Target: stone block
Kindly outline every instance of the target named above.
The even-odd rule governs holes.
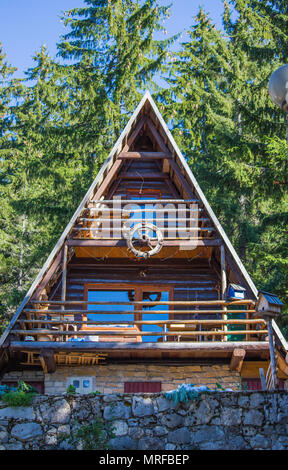
[[[8,441],[8,435],[9,437],[7,429],[4,427],[0,426],[0,443],[2,444]]]
[[[261,393],[254,392],[250,397],[250,404],[251,408],[263,408],[263,405],[265,400],[265,396]]]
[[[64,399],[58,398],[50,402],[40,405],[40,411],[42,415],[42,420],[53,423],[66,424],[68,423],[70,419],[71,411],[69,403]]]
[[[143,416],[149,416],[153,414],[154,412],[154,406],[151,398],[147,398],[140,396],[135,396],[133,397],[132,408],[132,412],[134,416],[142,417]]]
[[[42,436],[43,432],[41,426],[37,423],[31,422],[33,423],[25,423],[17,424],[12,428],[11,432],[11,436],[20,441],[25,442],[32,439],[35,439]]]
[[[224,442],[225,438],[225,434],[223,429],[219,426],[212,426],[206,425],[198,428],[198,430],[194,433],[193,434],[193,442],[198,444],[210,442],[218,442],[216,441]]]
[[[138,446],[138,450],[163,450],[165,446],[164,441],[159,438],[153,437],[144,437],[139,440]]]
[[[113,421],[113,431],[116,437],[117,436],[125,436],[128,432],[128,425],[125,421],[121,420],[117,420]]]
[[[181,444],[190,443],[191,441],[191,433],[187,427],[183,427],[169,432],[168,434],[167,441],[175,444]]]
[[[252,410],[246,411],[245,412],[243,422],[244,425],[257,426],[262,426],[264,418],[263,413],[258,410],[250,409]]]
[[[33,421],[35,418],[35,414],[33,408],[34,407],[8,407],[0,409],[0,420],[5,419],[13,419],[19,421]]]
[[[129,428],[128,433],[129,436],[134,439],[137,440],[144,436],[145,433],[143,427],[138,425],[140,424],[137,421],[137,425],[135,428],[134,426]]]
[[[104,419],[108,420],[119,419],[127,419],[131,416],[131,411],[129,406],[127,406],[121,402],[116,402],[118,403],[112,403],[111,405],[107,405],[104,409]]]
[[[167,443],[165,446],[165,450],[174,450],[176,449],[176,445],[171,443]]]
[[[160,437],[166,435],[168,432],[167,428],[164,426],[157,426],[159,425],[155,426],[153,430],[155,435],[155,436]]]
[[[185,417],[178,415],[180,414],[172,413],[167,413],[161,417],[161,423],[164,427],[165,426],[170,429],[176,428],[180,426],[183,426],[184,418]]]
[[[137,441],[128,436],[121,436],[111,439],[110,438],[109,445],[112,450],[136,450],[137,448]]]
[[[260,434],[256,434],[258,435],[252,437],[250,441],[250,446],[251,444],[252,449],[271,449],[271,444],[272,446],[271,439],[270,439]]]
[[[239,426],[241,423],[242,414],[242,410],[239,408],[227,408],[229,407],[222,409],[221,418],[221,422],[222,422],[224,426]]]
[[[227,443],[224,450],[248,450],[249,448],[249,446],[241,435],[233,435],[229,430],[229,434],[227,438]]]
[[[45,444],[48,446],[55,447],[57,444],[57,433],[56,428],[55,430],[51,430],[46,433],[45,436]]]
[[[211,420],[214,415],[214,409],[209,406],[209,402],[202,400],[198,405],[195,411],[196,422],[198,425],[201,424],[207,424]]]
[[[23,450],[23,443],[18,441],[19,442],[11,442],[7,444],[5,444],[5,450],[13,450],[11,451],[19,450]]]

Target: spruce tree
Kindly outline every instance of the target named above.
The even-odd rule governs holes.
[[[147,87],[152,90],[157,87],[154,81],[155,75],[167,71],[168,47],[176,39],[154,40],[155,32],[165,32],[163,22],[169,14],[168,7],[159,6],[157,0],[85,0],[86,7],[70,10],[64,14],[64,23],[69,31],[62,38],[58,46],[58,54],[64,61],[64,74],[70,76],[71,98],[70,105],[74,123],[71,131],[76,133],[76,140],[85,147],[85,151],[89,150],[94,152],[98,162],[103,160],[108,148],[111,148],[127,121],[127,117],[132,113]]]
[[[13,225],[13,210],[9,204],[9,200],[7,196],[7,189],[10,185],[13,168],[12,162],[10,161],[11,151],[9,147],[9,142],[11,138],[9,109],[12,93],[12,87],[11,82],[13,74],[16,69],[10,66],[7,61],[6,56],[0,42],[0,202],[1,200],[0,209],[0,333],[11,313],[11,309],[9,309],[7,299],[7,285],[9,292],[11,283],[13,282],[12,261],[9,255],[12,251],[14,246],[13,236],[10,235],[15,228]]]
[[[65,23],[69,31],[61,40],[59,47],[60,60],[56,61],[50,57],[45,47],[35,54],[33,67],[27,71],[25,80],[12,81],[9,88],[2,86],[1,91],[5,97],[5,112],[7,116],[1,130],[1,189],[3,221],[1,235],[1,302],[7,319],[23,296],[96,175],[100,165],[110,150],[145,88],[152,88],[155,74],[164,71],[167,58],[167,47],[172,40],[154,41],[154,32],[163,30],[162,21],[168,13],[166,7],[159,7],[156,1],[107,0],[87,1],[85,8],[72,10],[65,14]],[[1,74],[7,79],[8,69]]]
[[[268,84],[272,71],[287,61],[286,35],[280,32],[280,20],[276,25],[270,18],[271,9],[266,8],[266,2],[247,2],[241,1],[230,2],[234,8],[234,15],[226,3],[223,17],[225,29],[224,34],[217,30],[202,8],[196,18],[196,23],[189,31],[189,41],[185,43],[177,57],[173,73],[170,78],[171,90],[162,95],[162,100],[167,103],[166,112],[174,125],[174,132],[202,187],[249,271],[259,288],[271,289],[285,301],[287,297],[287,249],[285,241],[287,236],[287,153],[285,115],[271,102],[268,92]],[[278,7],[275,1],[272,6],[274,18]],[[281,21],[285,21],[282,13],[278,10]],[[170,96],[174,102],[169,104]],[[275,221],[279,220],[276,230]]]
[[[288,42],[287,21],[288,2],[272,0],[268,2],[255,1],[245,2],[237,0],[230,2],[237,12],[236,20],[231,21],[231,12],[226,4],[225,11],[225,27],[231,38],[231,44],[233,48],[241,50],[249,66],[248,71],[250,78],[246,77],[246,85],[239,101],[241,109],[243,127],[250,130],[250,136],[246,131],[245,144],[253,156],[250,165],[254,167],[253,183],[255,187],[255,194],[251,204],[253,208],[253,217],[250,222],[254,225],[254,232],[256,236],[248,241],[249,262],[251,270],[259,287],[278,293],[285,303],[288,298],[287,283],[288,279],[287,244],[288,203],[288,186],[287,171],[288,167],[287,124],[284,113],[273,104],[268,93],[268,82],[273,71],[288,62]]]

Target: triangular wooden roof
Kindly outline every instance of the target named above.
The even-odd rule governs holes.
[[[157,130],[150,119],[149,121],[150,133],[152,133],[157,143],[158,148],[163,152],[163,159],[168,148],[172,157],[170,161],[171,166],[175,172],[180,177],[183,190],[193,187],[194,192],[203,205],[214,226],[219,238],[223,241],[230,262],[239,273],[253,295],[257,298],[258,292],[254,284],[228,238],[224,230],[210,206],[197,181],[175,141],[161,115],[149,91],[147,91],[144,95],[104,163],[90,187],[39,273],[3,334],[0,340],[0,347],[3,345],[9,333],[25,306],[51,271],[52,275],[61,262],[61,252],[66,240],[76,223],[78,218],[86,207],[90,200],[100,199],[108,180],[111,180],[111,176],[116,175],[119,170],[131,143],[135,140],[147,119],[147,113],[154,116],[158,124]],[[121,152],[122,158],[117,158]]]

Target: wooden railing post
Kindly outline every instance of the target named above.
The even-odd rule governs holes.
[[[267,322],[268,329],[269,345],[270,353],[271,369],[273,389],[276,390],[278,389],[278,385],[277,370],[275,355],[274,338],[273,330],[272,325],[272,319],[268,317]]]
[[[221,298],[222,300],[226,300],[227,296],[227,284],[226,267],[225,252],[225,248],[223,244],[220,246],[221,262]],[[225,305],[222,308],[223,311],[222,315],[222,319],[226,321],[227,322],[227,309]],[[223,336],[222,341],[227,341],[227,335]],[[224,331],[227,331],[227,323],[223,327]]]
[[[68,246],[65,244],[63,248],[63,256],[62,267],[63,265],[62,274],[62,284],[61,297],[61,301],[64,302],[66,301],[66,296],[67,276],[67,266],[68,250]],[[61,304],[61,310],[65,312],[65,304]],[[64,322],[64,316],[62,313],[60,316],[62,321]],[[64,323],[62,327],[64,331]],[[67,339],[63,336],[63,340]]]

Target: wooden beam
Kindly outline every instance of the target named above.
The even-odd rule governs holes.
[[[60,330],[50,330],[47,328],[43,329],[37,328],[38,329],[13,330],[16,335],[27,335],[36,336],[40,335],[59,336],[94,336],[115,336],[121,338],[124,336],[161,336],[171,336],[178,335],[190,337],[191,336],[222,336],[227,333],[224,331],[216,331],[212,330],[198,331],[186,331],[182,329],[164,332],[162,331],[139,331],[133,330],[129,331],[123,327],[123,329],[117,328],[117,330],[107,329],[108,330],[98,329],[89,330],[65,331],[65,333]],[[262,334],[267,334],[269,330],[249,330],[249,335]],[[237,330],[237,335],[247,335],[247,330]],[[229,331],[230,335],[233,331]]]
[[[171,159],[172,157],[171,153],[167,152],[122,152],[118,155],[117,159],[123,160],[132,159],[140,159],[142,158],[147,160],[164,159]]]
[[[288,365],[284,358],[282,357],[280,353],[277,353],[277,362],[278,372],[279,370],[282,371],[288,378]]]
[[[102,182],[99,188],[94,196],[95,199],[100,199],[100,198],[103,194],[105,190],[110,184],[117,173],[119,171],[122,164],[122,161],[120,160],[116,160],[114,164],[111,167],[106,176]]]
[[[261,383],[262,391],[266,391],[267,389],[266,380],[264,372],[264,369],[263,368],[259,368],[259,372]]]
[[[139,268],[132,266],[130,260],[123,260],[120,258],[110,258],[103,260],[96,260],[93,258],[82,258],[78,257],[71,260],[69,264],[70,267],[100,267],[100,268],[104,267],[108,268],[112,264],[114,268],[125,268],[125,269],[129,267],[133,270]],[[172,258],[161,262],[161,266],[165,266],[165,268],[182,268],[188,270],[191,268],[191,262],[186,259],[182,261]],[[151,258],[152,259],[145,260],[145,267],[159,268],[159,260]],[[200,267],[209,268],[208,262],[202,261],[198,258],[197,264],[194,259],[193,266],[196,267]],[[209,278],[209,273],[202,275],[202,277]],[[195,273],[193,275],[194,278],[199,276]],[[143,266],[143,262],[141,262],[141,266]],[[187,271],[187,275],[191,275]],[[209,280],[210,283],[210,277]]]
[[[269,318],[267,318],[268,335],[269,341],[270,358],[271,366],[271,370],[273,382],[273,389],[276,390],[278,389],[277,365],[276,362],[275,353],[274,334],[272,324],[272,320]]]
[[[155,305],[217,305],[221,305],[225,304],[229,306],[232,305],[245,305],[250,304],[254,305],[256,302],[249,300],[240,300],[228,302],[222,300],[216,299],[218,300],[208,300],[186,301],[187,300],[179,301],[143,301],[136,302],[138,301],[85,301],[85,305],[145,305],[149,304],[150,306]],[[30,302],[34,304],[49,305],[60,305],[64,303],[74,305],[83,305],[83,300],[69,300],[65,302],[54,300],[50,301],[50,300],[41,301],[35,300]]]
[[[171,192],[172,195],[176,198],[180,197],[179,196],[179,194],[174,184],[169,177],[166,181],[166,183],[168,187]],[[165,172],[165,167],[163,163],[163,172]],[[165,174],[169,175],[169,169],[168,172]],[[164,162],[167,161],[166,159]]]
[[[62,252],[60,251],[51,265],[44,276],[41,282],[37,287],[36,291],[32,297],[32,299],[38,299],[40,296],[42,291],[44,290],[52,276],[61,262]]]
[[[173,320],[142,320],[143,324],[165,324],[178,323],[182,325],[190,324],[195,325],[220,325],[225,324],[223,320],[208,319],[200,320],[187,320],[185,319],[177,320],[177,315],[184,315],[199,314],[199,318],[203,315],[211,314],[212,315],[219,313],[219,310],[196,310],[190,309],[177,310],[172,312],[175,317]],[[80,320],[69,319],[58,321],[60,311],[51,309],[49,312],[49,316],[51,316],[51,320],[32,319],[25,319],[21,320],[21,324],[25,325],[26,324],[31,325],[36,324],[38,329],[39,324],[43,323],[48,324],[54,324],[58,326],[62,323],[66,325],[70,324],[74,325],[87,324],[93,325],[98,324],[118,324],[119,320],[110,321],[104,320],[98,321],[88,320],[84,321]],[[105,310],[101,311],[97,310],[79,310],[71,308],[65,311],[65,315],[73,318],[74,315],[98,314],[99,315],[115,314],[115,308],[113,311],[113,304],[111,304],[111,310]],[[246,325],[260,325],[264,328],[258,333],[262,333],[264,331],[265,321],[260,319],[258,320],[233,320],[229,321],[229,324]],[[167,313],[167,309],[151,311],[143,310],[137,310],[137,313],[146,313],[147,315],[151,315]],[[24,313],[42,314],[44,310],[38,309],[24,309]],[[127,310],[119,311],[117,309],[117,315],[124,315],[128,313]],[[137,325],[137,321],[131,321],[125,321],[125,324]],[[229,312],[241,312],[244,310],[229,310]],[[56,320],[52,318],[56,316]]]
[[[121,159],[115,159],[117,160],[113,163],[108,172],[94,196],[94,199],[100,199],[106,189],[111,183],[114,177],[116,176],[122,165],[122,163]],[[143,119],[142,117],[136,126],[136,127],[129,138],[128,137],[127,143],[124,147],[122,151],[127,152],[127,151],[134,141],[145,123],[147,118],[144,115]]]
[[[127,180],[135,180],[144,178],[145,179],[150,180],[154,180],[169,179],[169,175],[161,172],[124,172],[119,174],[119,178],[121,178]]]
[[[147,125],[151,133],[157,144],[161,150],[161,151],[165,153],[169,153],[168,149],[159,133],[153,123],[149,117],[147,120]]]
[[[247,282],[241,270],[235,261],[230,254],[228,250],[226,250],[226,254],[225,256],[230,269],[232,270],[234,275],[235,275],[239,284],[242,285],[247,288],[247,293],[250,298],[255,298],[255,295],[251,288]]]
[[[66,300],[66,293],[67,275],[67,262],[68,246],[65,244],[63,248],[63,259],[62,263],[63,267],[62,272],[62,285],[61,296],[61,300],[64,301]]]
[[[222,300],[226,300],[227,296],[227,283],[226,268],[225,249],[224,245],[221,245],[220,248],[221,269],[221,298]],[[224,306],[223,308],[222,319],[226,321],[227,323],[227,308]],[[227,331],[227,325],[223,327],[224,331]],[[227,342],[227,336],[224,336],[223,340]]]
[[[179,181],[183,189],[189,197],[192,196],[196,197],[195,196],[192,190],[191,184],[189,184],[183,175],[179,167],[176,162],[172,159],[168,161],[171,167]]]
[[[67,244],[64,244],[63,248],[63,252],[62,271],[62,284],[61,297],[61,301],[65,302],[66,300],[66,295],[67,275],[67,264],[68,252],[68,248]],[[63,304],[61,307],[62,312],[64,309],[65,311],[65,307]],[[65,318],[63,317],[65,316],[61,315],[62,320]],[[63,337],[64,339],[66,338],[64,337]]]
[[[200,200],[195,198],[191,199],[178,199],[156,199],[154,200],[142,198],[136,199],[130,200],[132,199],[121,199],[121,204],[131,204],[131,203],[135,204],[139,202],[139,203],[144,204],[144,203],[151,204],[157,205],[156,204],[162,203],[169,204],[167,203],[180,204],[193,204],[195,203],[202,204]],[[108,199],[98,200],[93,199],[89,202],[92,204],[111,204],[115,203],[115,200]]]
[[[68,342],[64,343],[47,341],[48,342],[34,342],[12,341],[10,347],[11,351],[34,351],[47,349],[60,350],[84,350],[118,350],[138,350],[142,351],[147,349],[152,350],[185,350],[189,351],[198,350],[205,350],[211,352],[212,356],[214,351],[225,351],[233,353],[234,349],[239,347],[245,349],[246,352],[256,352],[269,351],[269,346],[268,342],[229,342],[225,343],[219,342],[209,342],[208,344],[204,342],[169,342],[159,343],[155,342],[131,343],[122,343],[82,342]]]
[[[230,363],[230,370],[240,372],[242,367],[246,352],[244,349],[240,349],[235,348],[233,351],[233,352]]]
[[[87,239],[88,240],[82,239],[71,239],[67,241],[67,246],[84,247],[94,247],[127,246],[127,243],[125,239],[114,240],[109,239],[105,240]],[[187,248],[191,247],[195,247],[195,241],[189,239],[185,240],[184,238],[179,240],[164,240],[162,246],[173,247],[178,247],[181,242],[182,246],[184,243]],[[197,239],[197,247],[206,247],[221,246],[223,240],[215,239]]]
[[[54,352],[52,349],[48,349],[42,348],[40,351],[40,355],[39,357],[44,373],[51,373],[55,372],[56,368],[56,365],[54,357]]]
[[[145,115],[140,119],[135,128],[127,140],[127,144],[128,148],[130,147],[135,140],[139,133],[143,127],[147,120],[147,116]]]

